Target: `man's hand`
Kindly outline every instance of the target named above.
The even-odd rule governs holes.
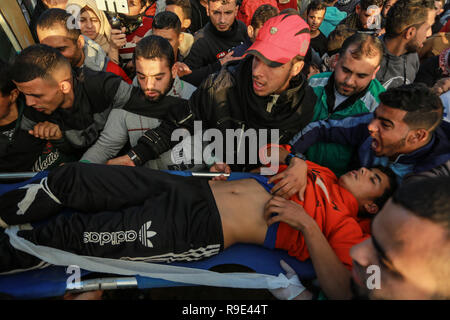
[[[114,49],[119,49],[126,45],[127,42],[125,33],[126,29],[124,26],[121,30],[116,29],[112,29],[111,31],[110,44]]]
[[[291,159],[290,164],[288,168],[282,172],[272,177],[268,181],[268,183],[272,183],[275,181],[280,180],[271,190],[272,194],[282,197],[286,199],[290,199],[295,193],[298,193],[298,196],[301,201],[304,201],[304,193],[306,188],[307,182],[307,165],[305,161],[299,158],[295,157]]]
[[[210,172],[214,173],[218,173],[222,172],[226,174],[230,174],[231,173],[231,169],[229,165],[225,163],[217,162],[219,163],[214,163],[214,165],[210,167]]]
[[[283,222],[287,224],[293,228],[297,230],[302,231],[309,226],[312,222],[315,223],[315,222],[306,212],[302,206],[293,201],[289,200],[276,196],[269,200],[266,204],[264,210],[264,216],[266,221],[269,226],[277,222]],[[273,216],[272,214],[277,214]]]
[[[215,173],[221,173],[230,174],[231,172],[231,168],[225,163],[214,163],[214,165],[210,167],[210,172]],[[214,177],[213,176],[212,180],[217,181],[226,181],[227,179],[227,177],[223,175],[218,176]]]
[[[221,64],[222,65],[223,65],[228,62],[234,60],[239,60],[243,58],[244,57],[233,57],[232,54],[233,56],[234,51],[230,51],[232,52],[227,53],[224,57],[219,60]]]
[[[274,159],[275,159],[279,162],[278,163],[274,163],[272,164],[285,163],[285,158],[289,155],[289,151],[277,145],[270,144],[270,145],[265,146],[259,150],[259,158],[261,163],[264,164],[269,164]]]
[[[189,66],[182,62],[175,62],[175,63],[172,68],[172,73],[173,75],[177,75],[178,77],[182,77],[184,76],[192,73],[192,71],[189,67]]]
[[[307,300],[312,298],[312,295],[308,292],[299,279],[294,269],[291,268],[284,260],[280,260],[280,264],[283,269],[286,273],[286,277],[291,282],[287,288],[269,289],[269,290],[277,299],[282,300],[290,300],[294,299],[299,300]]]
[[[111,159],[106,162],[107,165],[118,165],[131,166],[135,166],[135,164],[128,155],[125,155],[123,156]]]
[[[446,77],[439,80],[438,80],[432,88],[432,91],[438,95],[440,95],[446,92],[450,89],[450,77]]]
[[[45,122],[41,122],[36,124],[33,129],[28,131],[29,134],[33,135],[37,138],[49,140],[58,140],[62,138],[63,137],[62,132],[60,129],[59,125],[46,121]]]
[[[376,37],[378,37],[386,33],[386,32],[385,28],[380,28],[382,29],[378,29],[374,35]]]

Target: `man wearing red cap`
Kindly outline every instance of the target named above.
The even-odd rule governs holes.
[[[173,130],[181,127],[186,128],[193,134],[194,121],[201,121],[203,130],[212,128],[218,129],[226,139],[225,131],[229,129],[240,129],[245,133],[249,129],[268,129],[271,137],[271,129],[278,130],[279,141],[274,143],[284,143],[289,141],[295,133],[309,123],[313,116],[316,97],[312,89],[308,86],[306,78],[301,72],[304,65],[304,57],[308,49],[310,40],[309,27],[300,16],[283,14],[269,19],[260,30],[255,42],[249,49],[245,58],[239,61],[232,61],[224,65],[218,73],[210,75],[194,93],[186,106],[178,106],[172,109],[170,121],[163,121],[160,127],[147,131],[134,148],[125,156],[112,160],[109,164],[140,165],[148,160],[154,159],[177,143],[177,141],[170,141]],[[246,139],[231,149],[224,152],[235,156],[238,150],[249,150]],[[245,162],[248,170],[248,153]],[[234,169],[243,169],[241,166]]]

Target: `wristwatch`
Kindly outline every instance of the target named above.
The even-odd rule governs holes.
[[[138,155],[132,150],[130,150],[127,154],[136,166],[140,166],[142,163],[142,162]]]
[[[294,154],[291,154],[293,153],[288,154],[286,158],[285,159],[285,163],[289,166],[292,159],[293,158],[299,158],[306,161],[307,160],[305,155],[299,152],[298,152]]]

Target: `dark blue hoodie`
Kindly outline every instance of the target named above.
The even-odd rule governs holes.
[[[318,142],[329,142],[338,143],[355,147],[359,160],[359,166],[370,167],[380,165],[391,168],[396,174],[400,181],[406,174],[413,173],[419,173],[434,168],[450,159],[450,123],[445,121],[440,124],[434,132],[432,138],[428,144],[408,154],[401,154],[393,162],[386,157],[377,157],[371,148],[372,140],[367,127],[374,117],[373,113],[366,113],[355,116],[349,117],[339,120],[323,120],[310,123],[289,142],[293,148],[293,152],[305,153],[309,147]]]

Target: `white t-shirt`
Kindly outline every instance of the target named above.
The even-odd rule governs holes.
[[[334,92],[335,90],[335,103],[333,109],[334,110],[343,102],[349,97],[347,96],[341,95],[335,88]]]

